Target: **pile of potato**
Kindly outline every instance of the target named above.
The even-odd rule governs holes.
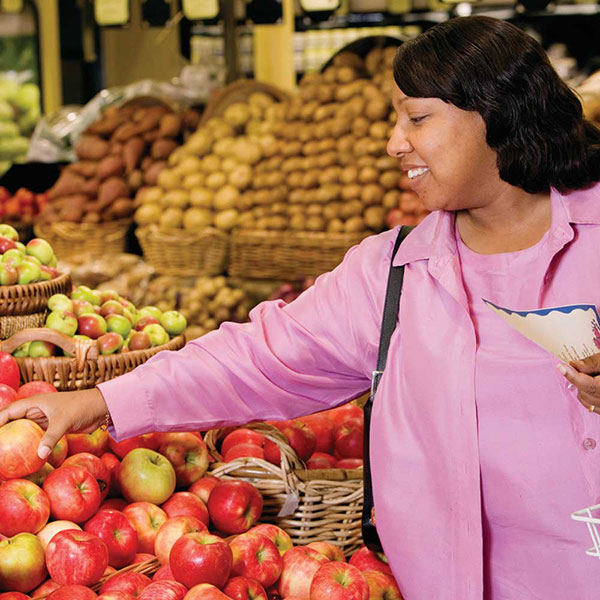
[[[257,92],[250,95],[246,103],[239,102],[229,105],[220,117],[212,117],[182,145],[169,156],[168,167],[160,172],[155,185],[140,189],[135,198],[136,209],[134,219],[139,226],[158,225],[162,230],[183,229],[196,232],[210,225],[227,232],[238,225],[240,212],[248,208],[248,202],[243,197],[253,182],[255,165],[265,158],[274,156],[279,153],[280,147],[271,133],[274,125],[282,115],[281,106],[269,95]],[[286,202],[287,190],[284,173],[273,174],[273,181],[277,178],[277,193],[280,202]]]
[[[183,128],[187,125],[195,128],[199,116],[194,110],[179,115],[161,104],[145,106],[138,102],[133,101],[121,107],[112,106],[107,108],[100,119],[88,127],[74,149],[79,160],[67,166],[55,184],[49,191],[51,201],[40,216],[40,222],[62,221],[98,223],[131,217],[134,211],[133,194],[144,185],[154,185],[171,154],[181,143]]]

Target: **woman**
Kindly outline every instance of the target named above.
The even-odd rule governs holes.
[[[513,26],[487,17],[459,18],[437,26],[401,47],[396,58],[394,104],[398,119],[388,147],[431,214],[403,243],[393,263],[406,265],[398,327],[392,339],[387,367],[376,396],[372,419],[371,451],[377,524],[385,551],[406,599],[499,600],[566,598],[592,600],[600,588],[600,570],[585,554],[588,532],[568,517],[572,511],[597,502],[600,495],[600,417],[600,381],[590,375],[600,368],[599,356],[557,370],[554,357],[514,331],[484,306],[481,296],[505,306],[528,309],[597,299],[600,289],[594,270],[600,239],[600,133],[583,120],[579,102],[551,68],[540,45]],[[0,423],[27,416],[48,427],[39,451],[46,453],[66,431],[93,431],[109,414],[119,439],[153,430],[205,429],[266,419],[286,419],[337,406],[367,389],[375,364],[388,267],[397,230],[369,238],[348,252],[342,264],[292,303],[268,302],[255,308],[247,325],[226,324],[175,354],[163,353],[127,375],[84,392],[40,396],[15,403],[0,413]]]

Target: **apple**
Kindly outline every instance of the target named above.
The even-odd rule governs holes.
[[[100,428],[99,428],[88,434],[66,434],[67,439],[69,455],[71,455],[83,452],[88,452],[97,456],[100,456],[106,452],[109,444],[110,434],[106,431]]]
[[[335,427],[334,434],[334,440],[335,454],[339,459],[346,458],[355,458],[362,459],[363,455],[363,422],[356,420],[347,420]]]
[[[52,517],[56,519],[73,521],[79,523],[86,521],[99,509],[101,499],[100,490],[95,478],[85,469],[75,466],[61,466],[47,477],[42,486],[50,501]]]
[[[155,561],[156,559],[155,555],[152,553],[136,553],[133,559],[130,564],[138,564],[150,561]]]
[[[0,408],[7,406],[13,402],[17,399],[17,392],[11,387],[5,384],[0,384]]]
[[[0,224],[0,236],[16,242],[18,242],[19,238],[19,234],[15,228],[7,224]]]
[[[132,450],[138,448],[146,448],[152,450],[158,450],[160,439],[160,434],[153,432],[151,433],[143,434],[122,440],[119,443],[109,436],[109,448],[118,458],[122,459]]]
[[[65,311],[74,313],[74,303],[68,296],[64,294],[59,293],[51,296],[48,300],[48,309],[52,311]]]
[[[114,300],[108,300],[102,304],[100,310],[100,315],[106,319],[109,315],[117,315],[122,316],[124,313],[124,308],[118,301]]]
[[[82,585],[68,585],[57,588],[48,598],[48,600],[95,600],[97,597],[93,591],[87,587]]]
[[[89,301],[80,299],[81,300],[72,300],[72,311],[78,318],[84,314],[90,314],[95,313],[94,307]]]
[[[266,439],[264,435],[258,432],[248,428],[239,428],[227,434],[223,440],[221,447],[221,454],[224,456],[231,447],[241,444],[253,444],[262,448]]]
[[[155,539],[154,552],[157,558],[162,565],[169,564],[169,558],[172,547],[179,538],[186,534],[207,531],[206,525],[196,518],[189,516],[178,516],[169,518],[163,523],[159,529]]]
[[[85,524],[84,529],[87,532],[95,535],[105,542],[109,553],[109,564],[117,569],[121,568],[131,563],[137,551],[138,543],[137,533],[124,514],[118,511],[109,509],[104,509],[96,514]]]
[[[49,281],[59,276],[59,272],[56,269],[43,265],[40,268],[40,281]]]
[[[45,326],[49,328],[54,329],[68,336],[73,336],[77,331],[78,325],[78,321],[76,317],[72,312],[57,310],[50,313],[46,319]]]
[[[134,600],[134,596],[128,593],[120,591],[111,591],[113,592],[108,592],[97,597],[100,600]]]
[[[177,540],[171,549],[169,557],[169,564],[175,579],[189,588],[201,583],[210,583],[219,588],[223,587],[229,577],[232,565],[232,551],[225,541],[221,538],[203,531],[185,534]]]
[[[108,565],[105,570],[103,576],[103,578],[113,574],[117,572],[117,570],[113,567],[109,565]]]
[[[64,462],[67,456],[68,452],[68,444],[65,435],[57,442],[47,459],[48,462],[52,467],[57,468]]]
[[[316,441],[315,452],[331,454],[333,450],[334,444],[333,435],[335,426],[332,420],[327,416],[321,413],[304,416],[299,420],[307,425],[314,432]]]
[[[0,600],[28,600],[29,596],[20,592],[6,592],[4,593],[0,593]]]
[[[207,448],[204,442],[191,432],[170,432],[161,434],[159,439],[158,452],[164,455],[171,463],[175,469],[177,484],[178,487],[188,487],[193,483],[201,478],[207,471],[209,464],[209,456]]]
[[[170,565],[166,564],[160,567],[153,576],[152,579],[154,581],[167,580],[171,580],[175,581],[169,566]]]
[[[316,444],[316,437],[312,430],[302,421],[297,420],[295,421],[274,422],[273,424],[284,434],[292,448],[297,454],[300,460],[304,461],[308,460],[315,450]],[[265,459],[276,465],[280,465],[280,451],[278,446],[272,441],[266,439],[264,449],[265,455]]]
[[[98,347],[100,354],[105,355],[113,354],[117,352],[122,348],[124,341],[122,336],[118,333],[110,332],[100,336],[97,340]]]
[[[29,355],[29,347],[31,343],[32,342],[26,342],[18,347],[14,352],[13,350],[12,356],[15,358],[21,358],[28,357]]]
[[[329,417],[333,422],[335,426],[337,426],[349,419],[357,419],[364,422],[364,414],[362,408],[352,402],[351,402],[341,406],[321,413]]]
[[[117,314],[111,314],[106,317],[107,326],[109,332],[113,332],[118,334],[122,336],[123,338],[127,338],[131,330],[131,324],[129,320],[124,316]]]
[[[109,495],[114,497],[121,495],[120,486],[118,479],[118,470],[120,466],[120,460],[111,452],[105,452],[100,457],[102,461],[110,471],[110,478]]]
[[[151,315],[145,314],[141,315],[138,313],[134,320],[134,329],[137,331],[143,331],[146,326],[153,324],[160,325],[158,319]]]
[[[157,306],[148,305],[139,309],[138,314],[142,316],[147,314],[152,316],[156,318],[156,319],[160,321],[160,318],[163,313]]]
[[[334,456],[323,452],[317,452],[316,450],[306,463],[307,469],[328,469],[333,468],[337,460]]]
[[[22,399],[40,394],[55,393],[57,392],[56,388],[51,384],[44,381],[31,381],[19,387],[17,394],[17,399]]]
[[[26,250],[27,255],[34,256],[44,265],[48,265],[51,261],[54,255],[54,252],[51,245],[46,240],[38,238],[34,238],[27,243]]]
[[[43,266],[41,262],[38,258],[31,255],[25,255],[23,258],[23,263],[28,263],[35,266],[39,267]]]
[[[313,577],[310,587],[310,600],[321,600],[325,598],[332,600],[369,600],[370,589],[367,582],[360,570],[353,566],[344,562],[333,561],[322,565]]]
[[[14,240],[8,238],[0,234],[0,254],[4,254],[7,251],[11,249],[17,249],[17,246]]]
[[[19,265],[24,261],[24,255],[20,252],[18,248],[14,248],[6,251],[2,256],[2,263],[15,268]]]
[[[334,468],[349,469],[357,469],[363,467],[363,460],[355,458],[345,458],[341,459],[334,464]]]
[[[75,466],[80,467],[88,471],[95,479],[99,487],[101,500],[102,501],[107,497],[109,490],[111,474],[109,469],[99,457],[90,453],[85,452],[72,455],[64,461],[63,466]]]
[[[211,475],[206,475],[191,485],[188,491],[196,495],[207,505],[211,493],[214,488],[220,480],[219,478]]]
[[[15,536],[0,541],[0,591],[15,591],[26,593],[37,587],[46,577],[46,571],[44,551],[38,538],[33,533],[20,533]]]
[[[369,600],[403,600],[403,597],[397,584],[393,576],[374,570],[369,570],[361,572],[367,582],[370,591]]]
[[[20,377],[20,373],[18,364],[14,358],[8,353],[0,351],[0,382],[10,386],[17,391],[19,387]]]
[[[346,559],[344,554],[340,548],[331,543],[322,541],[318,541],[307,544],[306,548],[307,547],[311,548],[322,554],[331,561],[346,562]]]
[[[170,336],[180,335],[187,328],[187,321],[184,315],[179,312],[174,310],[163,312],[159,319],[160,323]]]
[[[23,478],[30,481],[38,486],[42,486],[45,480],[49,474],[55,470],[53,466],[47,461],[39,470]]]
[[[101,295],[97,290],[93,290],[86,286],[82,285],[76,287],[71,294],[71,298],[74,300],[85,300],[89,302],[95,306],[101,306]]]
[[[280,595],[285,598],[292,596],[296,596],[307,599],[310,598],[310,587],[314,576],[321,566],[329,561],[325,556],[313,549],[302,546],[298,546],[287,551],[283,557],[283,567],[281,576],[278,583],[278,590]]]
[[[23,479],[15,479],[4,482],[0,487],[0,533],[8,537],[25,532],[36,533],[42,529],[46,524],[50,515],[50,504],[47,496],[42,489],[30,481]]]
[[[55,355],[55,346],[51,343],[44,341],[36,340],[30,342],[28,350],[29,357],[36,358],[42,357],[45,358],[50,357]]]
[[[137,552],[141,552],[154,554],[155,548],[155,541],[160,527],[167,521],[168,517],[164,510],[153,504],[146,502],[134,502],[123,508],[122,512],[136,531],[138,538]]]
[[[133,571],[116,574],[105,582],[104,582],[100,589],[100,593],[104,594],[115,591],[122,591],[130,594],[135,597],[138,597],[147,586],[151,583],[151,579],[145,575],[134,571]]]
[[[184,585],[176,581],[166,580],[154,582],[145,587],[139,597],[139,600],[183,600],[188,590]]]
[[[121,298],[117,291],[113,289],[107,289],[105,290],[99,290],[100,296],[101,305],[110,300],[114,300],[115,301],[120,302]]]
[[[153,347],[161,346],[169,342],[169,335],[166,331],[161,325],[157,324],[148,324],[143,328],[143,332],[147,333],[150,339],[151,345]]]
[[[20,285],[26,285],[37,281],[40,279],[41,271],[40,266],[36,265],[29,261],[25,261],[16,267],[17,271],[17,283]]]
[[[257,533],[247,533],[236,536],[229,545],[233,559],[231,572],[232,576],[242,576],[251,578],[259,582],[263,587],[267,588],[275,584],[281,574],[283,566],[283,561],[278,549],[272,541],[266,537]]]
[[[210,584],[202,583],[191,588],[185,596],[184,600],[230,600],[229,596],[224,594],[216,587]]]
[[[0,263],[0,285],[15,285],[18,280],[18,274],[17,269],[13,266],[9,264]]]
[[[49,541],[46,550],[46,564],[51,578],[61,585],[69,585],[73,584],[90,586],[99,581],[103,575],[108,563],[109,555],[107,546],[100,538],[87,532],[73,529],[65,529],[56,533]]]
[[[263,499],[258,489],[249,482],[236,480],[220,481],[211,492],[207,506],[211,521],[218,530],[230,534],[244,533],[253,526],[262,513]]]
[[[351,557],[348,562],[362,571],[372,570],[376,570],[389,575],[394,576],[385,556],[383,553],[376,553],[372,551],[365,546],[363,546],[355,553]]]
[[[128,346],[131,351],[140,350],[149,348],[151,345],[150,338],[147,333],[142,332],[144,331],[134,332],[130,337],[128,342]]]
[[[119,511],[123,511],[129,505],[125,499],[121,498],[111,498],[104,501],[100,506],[98,510],[110,509]]]
[[[172,495],[161,507],[165,512],[169,518],[177,516],[188,515],[198,519],[208,527],[209,523],[209,514],[205,503],[197,496],[190,492],[177,492]]]
[[[50,594],[61,586],[57,583],[51,579],[48,579],[36,588],[31,592],[32,597],[34,598],[42,596],[46,596]]]
[[[74,522],[63,520],[57,520],[46,524],[37,534],[37,536],[41,543],[44,550],[45,551],[51,539],[58,533],[65,530],[76,530],[81,531],[81,527]]]
[[[85,313],[78,317],[78,334],[85,335],[92,339],[98,339],[107,332],[107,324],[104,318],[98,314],[94,313]]]
[[[262,585],[256,581],[248,577],[241,576],[237,576],[230,579],[223,588],[223,593],[227,596],[235,600],[268,600],[267,595]]]
[[[287,532],[276,525],[263,523],[255,526],[250,529],[247,533],[252,533],[262,535],[274,543],[278,550],[280,555],[283,556],[287,551],[293,547],[293,543],[291,538]]]
[[[242,444],[238,444],[230,448],[223,457],[223,461],[227,463],[239,458],[252,457],[261,459],[265,459],[263,448],[249,443]]]
[[[23,477],[35,472],[44,464],[45,460],[38,457],[37,449],[44,433],[40,426],[34,422],[26,419],[20,419],[6,423],[0,429],[0,478],[5,480]]]
[[[119,481],[123,495],[130,502],[139,502],[144,501],[159,505],[166,501],[174,491],[176,483],[176,477],[174,469],[169,461],[162,455],[152,450],[145,448],[135,448],[124,457],[121,463],[118,474]]]

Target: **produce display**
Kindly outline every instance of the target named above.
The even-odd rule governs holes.
[[[19,188],[13,196],[8,189],[0,186],[0,217],[4,222],[29,225],[33,223],[34,217],[38,215],[44,208],[48,202],[49,198],[47,193],[35,193],[25,188]]]

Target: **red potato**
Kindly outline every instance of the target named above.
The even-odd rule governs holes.
[[[83,135],[75,147],[75,153],[80,160],[89,160],[98,161],[105,157],[109,152],[109,143],[106,141],[96,136],[89,136]]]

